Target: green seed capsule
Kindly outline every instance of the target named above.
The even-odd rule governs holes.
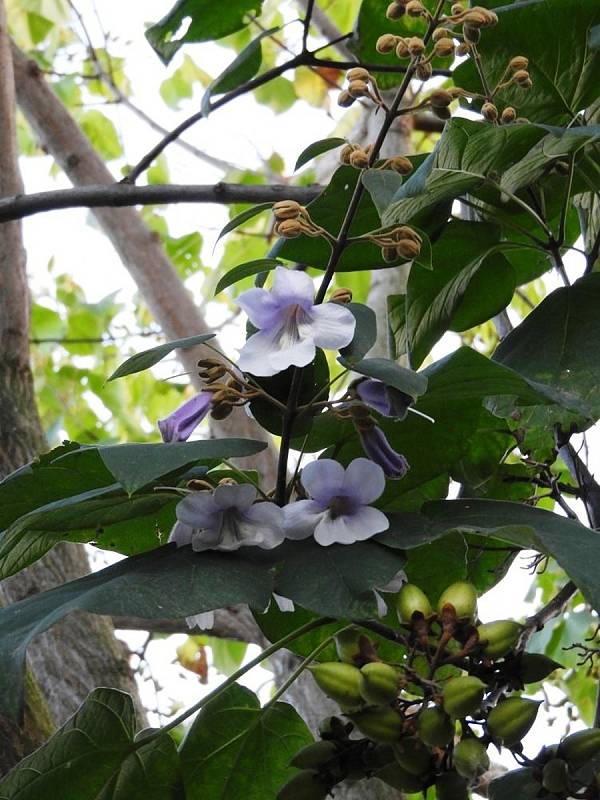
[[[473,780],[483,774],[489,768],[490,762],[485,746],[477,738],[467,738],[461,740],[455,748],[453,755],[453,761],[454,767],[458,773],[468,780]]]
[[[589,761],[600,752],[600,728],[593,728],[572,734],[564,739],[560,744],[559,749],[559,753],[560,757],[565,759],[573,769],[578,769]]]
[[[360,647],[359,640],[362,635],[357,627],[342,631],[334,636],[335,645],[338,657],[341,661],[352,665],[356,665],[356,660],[360,655]]]
[[[544,654],[530,653],[524,653],[519,662],[518,675],[523,684],[535,683],[543,680],[553,673],[557,669],[563,666]]]
[[[480,644],[483,646],[483,651],[486,656],[493,659],[502,657],[506,655],[513,649],[519,638],[522,629],[521,625],[511,620],[499,620],[477,626]]]
[[[456,772],[447,772],[436,780],[435,786],[436,790],[436,796],[437,800],[468,800],[469,796],[467,781]]]
[[[349,664],[337,662],[326,662],[309,667],[318,686],[326,695],[345,708],[355,708],[364,704],[360,690],[360,684],[361,674],[358,668]]]
[[[478,711],[482,702],[486,686],[480,679],[472,676],[461,676],[449,680],[444,687],[442,698],[444,709],[449,716],[455,719],[461,719]]]
[[[370,738],[378,742],[395,742],[402,736],[404,724],[402,716],[396,711],[389,707],[378,707],[371,708],[349,715],[352,720],[361,733]]]
[[[403,769],[414,775],[422,775],[430,769],[432,757],[431,753],[421,740],[415,737],[405,737],[398,741],[393,747],[396,760]]]
[[[323,764],[335,758],[338,754],[338,749],[333,741],[326,741],[325,740],[315,742],[304,747],[299,751],[295,755],[290,762],[290,765],[301,769],[317,769]]]
[[[414,793],[420,792],[423,788],[422,780],[409,772],[396,763],[392,763],[385,766],[374,773],[374,776],[396,789],[403,792]]]
[[[436,707],[432,708],[428,708],[421,712],[418,719],[418,732],[421,739],[427,746],[443,748],[447,746],[452,740],[454,735],[454,725],[452,721],[442,709]]]
[[[401,622],[411,622],[413,614],[417,612],[423,614],[427,619],[433,612],[430,602],[425,593],[417,586],[410,583],[406,583],[401,588],[397,598],[397,614]]]
[[[399,674],[395,668],[387,664],[379,662],[374,662],[364,665],[361,670],[360,692],[366,702],[376,705],[385,705],[391,703],[396,699],[398,692]]]
[[[568,790],[569,784],[568,765],[563,759],[555,758],[545,764],[542,775],[542,784],[545,789],[553,794],[562,795]]]
[[[438,600],[437,610],[441,613],[445,605],[450,605],[454,608],[456,615],[459,619],[474,619],[477,608],[477,593],[475,588],[471,583],[465,582],[457,582],[447,587]]]
[[[324,800],[328,794],[329,786],[321,775],[317,772],[313,770],[304,770],[296,775],[281,788],[277,795],[277,800]]]
[[[510,697],[500,703],[489,712],[488,719],[488,730],[494,741],[509,747],[515,745],[520,742],[534,724],[541,701],[536,701],[518,697]]]

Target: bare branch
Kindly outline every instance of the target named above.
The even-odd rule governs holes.
[[[212,203],[219,204],[275,202],[284,199],[292,199],[304,204],[314,199],[324,188],[318,185],[305,187],[289,186],[284,184],[267,186],[220,183],[212,185],[184,185],[170,184],[139,186],[131,184],[115,183],[116,184],[80,186],[72,189],[49,191],[25,195],[20,194],[0,199],[0,222],[19,219],[47,211],[79,207],[89,208],[116,207],[166,203]]]
[[[342,39],[343,35],[327,14],[316,5],[312,9],[311,22],[318,31],[328,42],[332,42],[336,41],[335,48],[344,58],[353,59],[354,55]],[[308,15],[309,7],[311,0],[296,0],[296,4]]]
[[[525,621],[525,625],[518,644],[518,649],[523,650],[531,637],[534,633],[540,630],[551,620],[557,617],[563,612],[572,596],[578,591],[577,586],[570,580],[545,606]]]

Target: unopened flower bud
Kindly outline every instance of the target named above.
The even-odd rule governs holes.
[[[462,4],[460,3],[454,3],[451,7],[451,12],[452,16],[456,16],[462,14],[465,10]]]
[[[507,124],[513,122],[516,118],[516,111],[514,107],[508,106],[503,111],[500,118],[502,124]]]
[[[456,49],[456,55],[462,57],[468,55],[470,51],[469,44],[466,42],[461,42]]]
[[[217,485],[221,486],[224,485],[237,485],[237,481],[234,479],[230,477],[226,477],[219,480]]]
[[[531,89],[533,84],[532,80],[529,77],[528,79],[524,80],[518,84],[521,88],[526,90]]]
[[[409,58],[411,54],[408,45],[408,40],[403,38],[399,38],[397,42],[396,49],[396,56],[401,59]]]
[[[353,80],[349,85],[348,92],[352,98],[356,99],[362,97],[367,97],[370,95],[368,85],[365,81],[361,80]]]
[[[340,153],[340,160],[342,164],[350,164],[350,155],[356,150],[356,146],[352,144],[346,144],[342,149]]]
[[[439,89],[432,92],[428,99],[431,106],[435,108],[445,108],[450,105],[453,100],[452,94],[448,91],[443,89]]]
[[[472,44],[476,44],[480,41],[481,35],[480,28],[470,25],[464,24],[463,29],[464,43]]]
[[[404,2],[392,2],[388,7],[386,11],[386,18],[390,20],[396,20],[401,18],[405,14],[406,7]]]
[[[425,11],[423,4],[418,0],[410,0],[406,5],[406,13],[410,16],[414,17],[418,17],[423,15]]]
[[[211,417],[216,420],[222,420],[229,416],[233,410],[232,404],[228,402],[221,402],[217,403],[214,403],[211,412]]]
[[[347,80],[351,83],[358,80],[361,81],[368,82],[372,77],[366,69],[362,67],[356,67],[349,70],[346,76]]]
[[[405,239],[398,242],[396,249],[398,256],[407,260],[412,260],[419,255],[421,248],[417,242],[409,239]]]
[[[369,158],[367,154],[363,149],[357,149],[349,155],[349,161],[350,165],[358,169],[366,169],[369,165]]]
[[[376,44],[376,50],[381,54],[387,54],[392,52],[396,48],[398,41],[398,37],[392,34],[384,34],[378,38]]]
[[[437,28],[433,31],[432,37],[432,41],[436,42],[444,38],[448,38],[452,39],[454,33],[450,29],[441,27]]]
[[[382,256],[383,260],[387,263],[392,263],[396,261],[398,257],[395,247],[383,247],[382,250]]]
[[[424,51],[425,47],[424,41],[419,37],[414,36],[407,39],[407,45],[410,55],[415,56],[421,55]]]
[[[284,200],[276,202],[273,206],[273,212],[276,219],[279,220],[296,219],[304,208],[299,203],[293,200]]]
[[[413,228],[403,225],[393,230],[398,239],[408,239],[420,244],[422,243],[422,238]]]
[[[530,80],[530,76],[529,72],[525,69],[516,70],[513,76],[513,80],[519,85],[525,81]]]
[[[432,110],[435,116],[442,120],[447,120],[451,118],[451,112],[449,108],[439,108],[433,107]]]
[[[441,38],[436,41],[434,48],[435,56],[444,57],[449,56],[454,54],[455,48],[454,41],[450,38]]]
[[[488,15],[487,10],[480,7],[474,7],[466,12],[463,17],[463,23],[474,28],[479,28],[488,26],[494,24],[493,18]]]
[[[422,62],[417,65],[415,72],[417,78],[422,81],[427,81],[432,75],[433,70],[430,62]]]
[[[390,168],[399,174],[403,175],[407,175],[413,171],[413,166],[411,160],[404,156],[396,156],[391,158],[388,163]]]
[[[354,99],[347,90],[342,90],[339,95],[337,102],[339,106],[345,108],[349,107],[354,103]]]
[[[336,289],[331,293],[330,298],[330,302],[347,303],[351,303],[353,295],[351,290],[347,288],[341,287]]]
[[[275,232],[280,236],[284,238],[295,238],[299,236],[303,233],[303,227],[300,221],[296,219],[284,219],[275,226]]]
[[[498,109],[493,103],[487,102],[482,105],[481,112],[483,116],[487,121],[494,122],[498,119]]]
[[[529,62],[528,58],[521,56],[516,56],[511,59],[509,63],[509,67],[514,71],[522,70],[526,70],[528,66]]]

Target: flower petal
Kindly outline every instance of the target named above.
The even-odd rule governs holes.
[[[191,543],[193,534],[195,530],[194,528],[179,521],[177,521],[171,530],[168,541],[173,542],[179,547],[185,546]]]
[[[316,349],[312,338],[302,339],[291,346],[284,349],[278,349],[271,353],[270,360],[270,364],[277,372],[281,372],[291,366],[304,367],[314,360],[316,353]]]
[[[261,288],[252,288],[240,294],[237,300],[238,305],[247,315],[252,325],[260,329],[273,327],[278,321],[281,311],[280,305],[276,297],[270,292]]]
[[[374,463],[381,466],[387,478],[398,479],[404,477],[409,469],[409,464],[403,455],[397,452],[392,448],[387,439],[384,432],[378,426],[374,425],[369,428],[362,428],[358,430],[360,440],[365,452]]]
[[[286,538],[292,540],[299,540],[307,538],[313,535],[315,528],[321,519],[326,513],[319,504],[311,500],[301,500],[289,504],[284,507],[284,530]]]
[[[176,507],[176,515],[178,520],[192,527],[197,528],[213,527],[215,524],[215,517],[219,514],[220,510],[216,503],[212,492],[208,491],[197,491],[189,494],[180,501]]]
[[[355,458],[346,469],[344,482],[343,493],[352,498],[360,505],[368,505],[380,497],[385,488],[385,477],[383,469],[378,465],[366,458]]]
[[[273,599],[277,606],[280,611],[286,613],[295,611],[295,606],[293,601],[283,596],[277,594],[273,591]]]
[[[209,611],[186,617],[186,622],[190,628],[197,627],[204,630],[211,630],[214,626],[214,611]]]
[[[217,487],[213,493],[214,501],[217,507],[222,510],[230,508],[235,508],[241,511],[245,511],[250,508],[256,498],[257,492],[256,488],[250,484],[224,484]]]
[[[221,545],[222,537],[222,528],[221,521],[219,518],[219,524],[214,527],[195,530],[192,539],[192,549],[196,552],[203,552],[207,550],[222,549]]]
[[[267,502],[254,504],[245,514],[246,519],[256,525],[257,533],[259,533],[259,537],[255,538],[256,545],[264,549],[271,549],[280,545],[283,541],[285,537],[284,528],[284,514],[282,509],[273,503]]]
[[[307,464],[303,469],[301,475],[301,481],[309,496],[324,508],[328,506],[333,497],[343,494],[345,471],[341,464],[332,459],[320,459]]]
[[[372,590],[375,597],[377,608],[377,614],[379,618],[383,618],[386,616],[388,609],[387,604],[383,598],[377,590]]]
[[[328,546],[334,543],[347,544],[365,540],[389,528],[389,521],[383,512],[368,506],[363,506],[352,514],[343,515],[332,519],[330,515],[324,516],[317,526],[315,533],[315,541],[324,546]]]
[[[286,369],[290,366],[305,366],[314,359],[316,352],[314,344],[310,338],[298,340],[291,345],[281,347],[281,340],[285,334],[284,326],[275,329],[260,331],[250,336],[240,351],[238,362],[238,366],[242,371],[261,376],[271,376]]]
[[[326,349],[338,349],[347,345],[353,340],[356,324],[355,318],[350,310],[341,305],[333,303],[327,303],[314,307],[311,312],[313,337],[315,344],[319,347]]]
[[[306,310],[312,308],[314,301],[314,282],[306,272],[299,270],[293,270],[278,266],[275,270],[273,285],[271,293],[281,307],[285,305],[297,304]]]
[[[391,408],[390,401],[386,390],[386,386],[380,381],[368,379],[357,383],[356,390],[358,395],[362,401],[383,415],[390,416]]]
[[[157,424],[164,442],[177,442],[186,441],[200,422],[204,419],[210,409],[212,400],[212,394],[208,392],[200,392],[182,405],[165,419],[158,420]]]

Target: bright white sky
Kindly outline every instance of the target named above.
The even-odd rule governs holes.
[[[274,149],[283,156],[290,175],[296,156],[311,142],[330,135],[336,123],[331,117],[301,101],[280,117],[246,96],[212,115],[209,120],[199,123],[185,135],[190,142],[214,156],[256,169],[260,164],[260,157],[268,158]],[[65,272],[82,285],[92,302],[118,289],[120,301],[131,302],[135,287],[103,234],[88,223],[89,216],[86,210],[67,210],[28,218],[24,225],[32,284],[37,294],[53,282],[47,271],[49,257],[54,256],[54,275]],[[112,54],[127,53],[127,72],[134,89],[133,101],[169,129],[198,108],[199,92],[177,112],[171,112],[157,96],[159,84],[180,65],[181,52],[166,69],[143,38],[144,22],[156,21],[168,11],[174,0],[147,0],[142,4],[111,0],[97,3],[105,29],[120,38]],[[156,685],[147,680],[141,685],[143,697],[149,708],[157,706],[166,714],[174,704],[188,705],[214,686],[218,677],[212,668],[209,687],[200,687],[195,676],[173,663],[175,646],[186,640],[184,635],[153,641],[147,651]],[[488,621],[498,614],[519,619],[532,612],[524,599],[532,579],[518,559],[507,578],[480,601],[481,618]],[[205,240],[203,256],[206,263],[217,262],[220,250],[211,255],[216,236],[227,218],[225,208],[208,205],[178,205],[167,213],[173,236],[199,228]],[[121,134],[125,149],[124,163],[135,163],[157,140],[157,135],[125,108],[106,106],[101,110],[111,117]],[[190,155],[175,144],[167,150],[173,183],[214,183],[222,177],[221,173]],[[63,175],[50,177],[51,158],[23,159],[22,168],[27,192],[69,186]],[[231,52],[215,45],[199,45],[183,48],[214,76],[231,61]],[[95,20],[92,0],[77,0],[77,7],[83,14],[99,46],[103,41]],[[268,697],[270,673],[256,669],[246,684]],[[529,738],[531,752],[539,748],[545,726],[541,716]],[[216,324],[223,318],[223,307],[215,303],[207,307],[208,321]],[[434,357],[439,357],[455,346],[455,339],[448,337],[435,348]],[[144,634],[124,634],[124,638],[134,649],[142,644]],[[231,329],[227,337],[232,347],[241,345],[240,328]],[[289,20],[297,16],[292,1],[278,4]],[[108,165],[119,180],[121,162]],[[189,288],[199,290],[201,277],[191,279]],[[547,282],[553,289],[559,283],[550,275]],[[332,111],[337,120],[342,115],[334,104]],[[581,267],[572,263],[574,278]]]

